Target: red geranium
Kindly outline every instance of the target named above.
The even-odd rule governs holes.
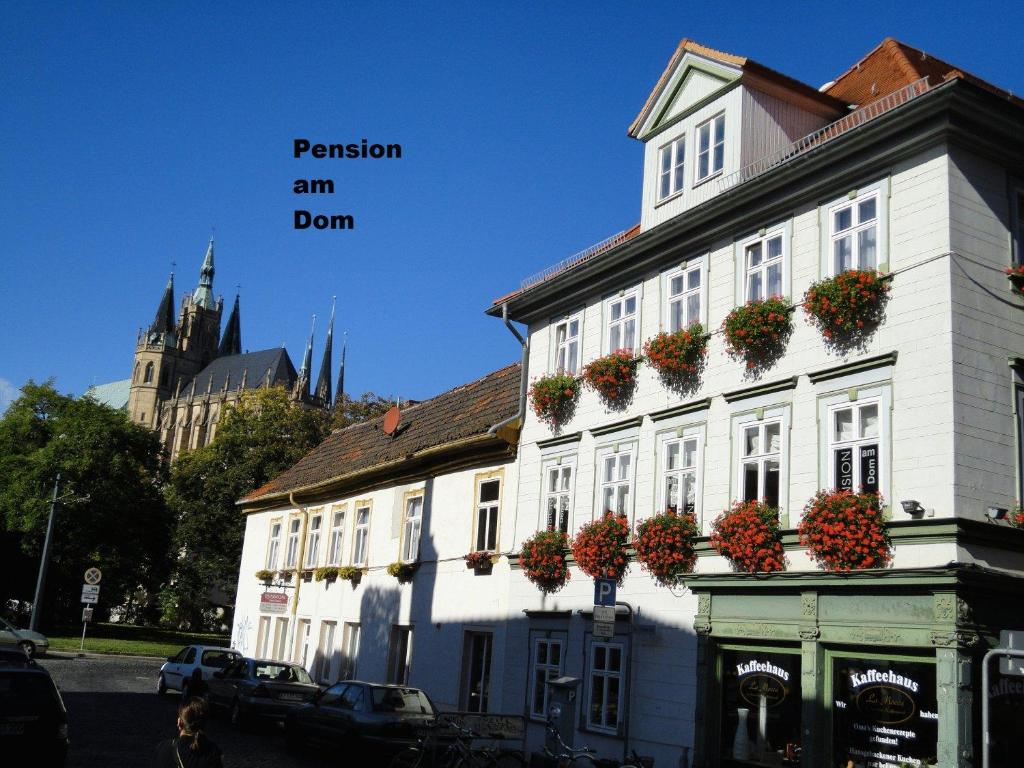
[[[563,533],[555,531],[540,531],[524,542],[520,555],[520,564],[529,580],[535,584],[542,592],[551,593],[559,591],[570,578],[565,554],[569,538]]]
[[[857,569],[886,567],[892,560],[892,545],[883,520],[882,500],[877,493],[856,493],[844,491],[820,491],[807,503],[798,531],[801,545],[807,547],[809,556],[827,571],[848,571]]]
[[[492,557],[493,553],[489,551],[474,551],[467,553],[464,557],[468,567],[475,570],[488,569],[492,567]]]
[[[529,393],[531,404],[538,419],[550,425],[555,426],[567,420],[571,416],[579,391],[580,384],[576,378],[568,374],[557,373],[539,378],[532,383]]]
[[[583,368],[582,377],[589,387],[598,393],[607,405],[616,406],[629,399],[634,390],[636,382],[636,371],[640,361],[630,349],[619,349],[603,357],[596,359]]]
[[[657,370],[663,382],[673,388],[687,387],[696,384],[706,360],[708,337],[702,325],[695,323],[688,328],[679,330],[673,333],[662,332],[646,342],[643,349],[644,355],[649,363]]]
[[[790,307],[784,298],[776,296],[761,300],[753,300],[732,310],[723,322],[722,330],[726,341],[728,354],[735,359],[745,361],[748,370],[768,368],[782,354],[792,330]]]
[[[1024,529],[1024,507],[1018,505],[1009,513],[1009,522],[1014,527]]]
[[[645,570],[652,574],[661,586],[674,586],[684,574],[692,573],[697,559],[694,546],[699,530],[694,516],[686,511],[680,514],[671,509],[663,513],[638,523],[636,538],[634,544],[638,559]]]
[[[582,571],[593,578],[613,578],[621,585],[628,567],[628,555],[627,551],[630,530],[628,520],[624,515],[615,516],[612,512],[606,511],[603,517],[582,526],[571,544],[571,550],[576,561]]]
[[[827,342],[837,345],[843,345],[865,338],[875,329],[882,318],[891,283],[882,278],[875,270],[850,270],[813,284],[804,295],[803,306],[809,322],[817,327]]]
[[[772,572],[785,570],[786,561],[781,539],[778,509],[758,501],[737,502],[714,521],[710,543],[723,557],[729,560],[735,570],[742,572]]]
[[[1011,284],[1011,289],[1013,293],[1019,296],[1024,296],[1024,264],[1019,264],[1007,268],[1005,272]]]

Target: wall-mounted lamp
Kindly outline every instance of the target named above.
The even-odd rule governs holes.
[[[998,520],[1005,519],[1008,513],[1008,509],[1000,507],[990,506],[986,509],[986,516],[992,520]]]
[[[915,518],[923,517],[926,511],[924,507],[916,500],[905,500],[900,502],[905,513]]]

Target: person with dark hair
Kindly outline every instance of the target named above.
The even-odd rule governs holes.
[[[179,708],[177,721],[178,737],[162,741],[157,747],[154,764],[154,768],[223,768],[221,749],[206,736],[204,731],[208,716],[208,705],[203,698],[193,698]]]

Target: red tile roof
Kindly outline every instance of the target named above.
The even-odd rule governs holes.
[[[409,460],[429,449],[440,449],[473,437],[485,437],[490,427],[517,414],[519,405],[520,364],[516,363],[443,393],[431,399],[401,409],[401,421],[396,436],[387,436],[381,429],[383,417],[335,431],[293,466],[240,500],[240,504],[247,505],[311,487],[330,484],[332,480],[349,479]]]

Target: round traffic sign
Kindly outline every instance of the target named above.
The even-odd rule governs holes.
[[[84,580],[86,584],[95,585],[101,581],[102,576],[101,569],[94,567],[89,567],[84,574]]]

